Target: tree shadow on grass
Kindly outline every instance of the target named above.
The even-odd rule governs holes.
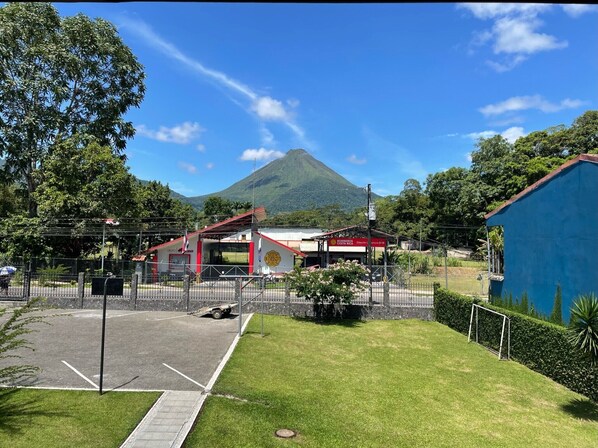
[[[331,325],[344,327],[351,328],[359,327],[365,324],[366,321],[353,318],[346,318],[334,315],[318,315],[311,317],[305,317],[293,316],[292,319],[299,322],[308,322],[320,325]]]
[[[562,410],[576,418],[585,420],[598,422],[598,404],[588,399],[574,399],[569,402],[560,406]]]
[[[67,414],[60,412],[45,409],[43,403],[31,398],[24,399],[19,392],[22,389],[12,388],[0,390],[0,432],[4,432],[13,435],[21,434],[25,430],[30,430],[32,426],[32,419],[39,416],[46,416],[50,417],[61,416],[66,416]]]

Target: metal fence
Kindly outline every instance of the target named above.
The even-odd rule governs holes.
[[[262,276],[248,276],[243,269],[222,271],[222,266],[205,267],[211,273],[221,272],[220,277],[208,276],[206,280],[197,277],[185,276],[181,279],[162,278],[162,281],[145,283],[140,275],[134,274],[124,278],[123,299],[133,300],[137,303],[147,301],[180,302],[193,303],[194,307],[202,304],[227,303],[235,303],[238,299],[236,288],[236,280],[240,281],[240,292],[244,303],[252,302],[281,303],[306,303],[306,298],[298,297],[284,277]],[[11,279],[8,294],[4,298],[8,300],[24,300],[35,297],[43,297],[57,299],[77,299],[82,307],[86,299],[98,299],[92,293],[92,280],[98,277],[83,273],[75,275],[50,273],[42,272],[20,272]],[[397,281],[401,277],[397,270],[386,267],[386,276],[377,281],[372,282],[371,287],[361,292],[353,303],[360,305],[381,305],[393,307],[420,307],[431,308],[433,304],[433,283],[411,283],[408,278]],[[378,280],[380,276],[373,276]]]

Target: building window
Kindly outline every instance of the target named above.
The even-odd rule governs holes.
[[[504,277],[504,231],[502,226],[491,227],[488,232],[489,246],[489,269],[490,278],[496,280],[502,280]]]

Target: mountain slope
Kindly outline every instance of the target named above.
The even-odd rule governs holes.
[[[270,163],[256,171],[251,175],[237,182],[224,190],[207,195],[182,199],[198,209],[202,208],[204,200],[211,196],[218,196],[233,200],[252,202],[255,193],[255,205],[264,205],[270,214],[311,208],[334,204],[338,204],[342,209],[347,210],[366,206],[367,198],[364,189],[354,185],[302,149],[295,149],[287,152],[285,156]]]

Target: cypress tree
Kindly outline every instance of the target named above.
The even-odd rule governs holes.
[[[550,322],[552,322],[559,325],[563,325],[562,314],[562,292],[560,284],[557,284],[554,300],[553,310],[550,316]]]
[[[522,314],[528,314],[529,312],[529,308],[527,291],[522,294],[521,300],[521,304],[520,309]]]

